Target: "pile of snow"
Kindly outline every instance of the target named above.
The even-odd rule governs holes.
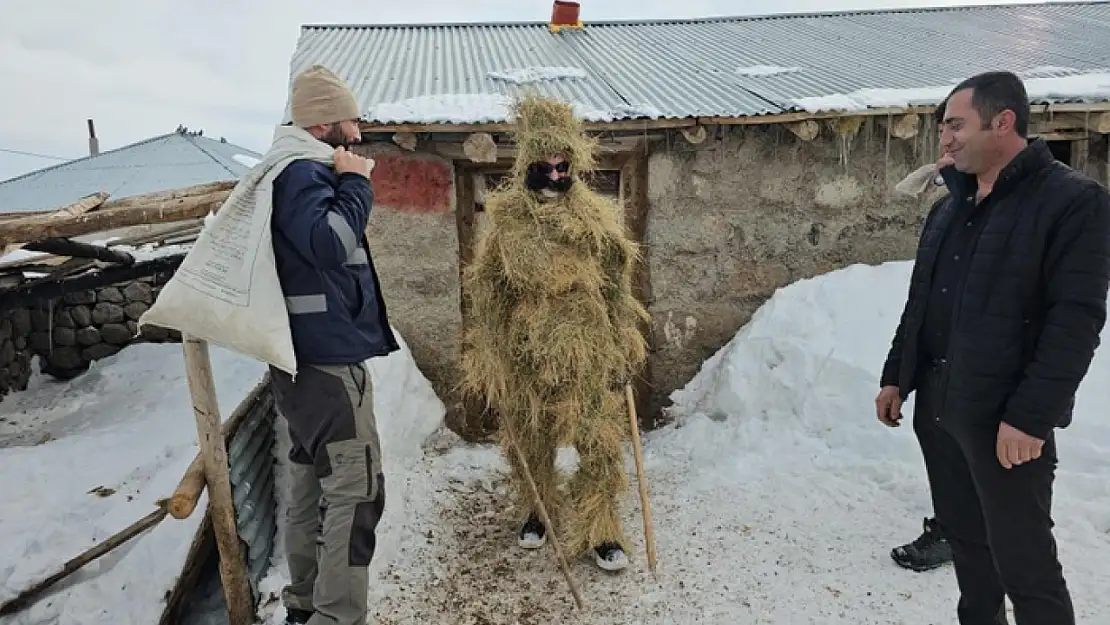
[[[429,438],[442,427],[446,408],[417,366],[407,345],[394,328],[401,349],[386,357],[368,361],[373,387],[375,416],[382,450],[386,497],[385,513],[378,529],[378,540],[370,574],[378,575],[398,559],[398,555],[415,540],[424,539],[408,531],[410,520],[427,515],[435,499],[430,483],[415,467],[424,457],[424,445]],[[276,542],[278,546],[271,570],[260,586],[264,599],[261,616],[282,623],[286,612],[278,601],[282,587],[288,583],[288,573],[283,551],[285,528],[280,522]],[[288,456],[290,445],[287,428],[282,424],[277,427],[276,462],[276,491],[279,501],[279,519],[285,519],[285,496],[288,486]],[[371,588],[378,593],[385,591],[388,587],[376,581]]]
[[[420,96],[397,101],[380,103],[372,108],[368,118],[383,123],[442,123],[459,124],[482,123],[501,123],[511,119],[510,111],[513,100],[511,96],[499,93],[471,93],[467,94],[448,94]],[[608,122],[629,117],[657,117],[662,114],[654,107],[649,105],[617,106],[607,109],[599,108],[593,105],[575,101],[569,103],[574,107],[576,115],[587,122]]]
[[[635,478],[622,510],[626,528],[634,542],[633,567],[618,577],[599,572],[589,559],[572,563],[587,609],[576,611],[550,549],[527,553],[515,547],[515,519],[509,511],[505,464],[494,447],[460,445],[434,453],[402,472],[407,497],[404,520],[393,516],[383,538],[390,560],[376,563],[370,598],[379,623],[485,623],[489,625],[570,621],[584,625],[648,624],[819,623],[827,625],[954,622],[957,587],[950,568],[921,574],[898,569],[888,556],[891,548],[915,538],[931,508],[924,467],[910,426],[892,430],[875,420],[873,404],[880,370],[904,300],[911,264],[892,263],[880,266],[856,266],[779,290],[725,348],[708,360],[688,386],[674,395],[677,424],[645,436],[645,458],[659,557],[658,581],[646,570]],[[1110,599],[1102,592],[1110,583],[1110,426],[1101,415],[1110,395],[1110,353],[1102,347],[1080,393],[1074,425],[1059,434],[1060,465],[1055,512],[1060,548],[1079,619],[1094,621],[1110,611]],[[572,468],[574,454],[565,454],[560,463]]]
[[[197,452],[195,424],[180,346],[171,344],[137,344],[93,364],[87,373],[67,383],[36,374],[26,391],[6,396],[0,406],[0,472],[6,484],[0,511],[0,603],[55,572],[66,561],[153,511],[156,500],[170,495]],[[86,625],[97,623],[148,625],[160,619],[166,593],[173,588],[203,514],[198,512],[185,520],[166,519],[152,530],[91,564],[58,585],[33,606],[5,621],[5,625]],[[221,415],[227,417],[262,377],[264,365],[213,346],[211,354]],[[202,498],[197,511],[204,511],[207,499]]]
[[[586,71],[576,67],[527,67],[510,69],[502,71],[492,71],[487,74],[491,79],[504,81],[516,84],[523,84],[547,81],[556,81],[562,79],[585,79],[588,75]]]
[[[901,89],[864,88],[850,93],[799,98],[792,101],[793,105],[808,112],[841,111],[861,111],[871,108],[904,108],[914,106],[936,105],[945,99],[958,82],[946,85]],[[1040,76],[1043,72],[1034,73],[1040,77],[1027,78],[1024,82],[1030,101],[1048,100],[1077,101],[1087,100],[1098,101],[1110,99],[1110,70],[1082,72],[1064,76]]]
[[[765,77],[800,72],[803,70],[799,67],[784,67],[764,65],[755,65],[757,66],[742,67],[736,68],[736,73],[743,76],[754,77]]]

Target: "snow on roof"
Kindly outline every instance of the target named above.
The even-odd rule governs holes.
[[[260,158],[259,154],[237,145],[187,132],[172,132],[91,156],[49,167],[0,182],[0,212],[14,212],[46,210],[65,205],[92,193],[106,191],[115,199],[206,183],[239,178],[250,169],[237,156]]]
[[[348,80],[369,122],[417,124],[507,122],[500,100],[530,88],[595,113],[592,120],[645,118],[736,117],[833,108],[853,110],[868,106],[897,106],[907,99],[935,105],[947,94],[947,88],[978,72],[1002,69],[1026,74],[1029,79],[1078,76],[1101,83],[1104,68],[1110,67],[1110,2],[1071,2],[675,20],[610,22],[587,22],[584,29],[552,33],[545,22],[489,24],[305,25],[292,58],[290,78],[314,63],[325,64]],[[1079,80],[1058,81],[1054,89],[1035,92],[1034,103],[1110,101],[1110,93]],[[465,104],[448,114],[439,105],[445,101]]]

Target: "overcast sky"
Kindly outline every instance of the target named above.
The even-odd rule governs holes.
[[[0,181],[53,164],[59,160],[10,153],[16,151],[66,158],[84,157],[88,150],[86,118],[94,118],[102,151],[172,131],[180,124],[261,152],[267,148],[274,124],[279,123],[285,104],[290,60],[302,23],[353,23],[547,20],[552,0],[411,0],[388,2],[381,0],[265,0],[0,0]],[[583,20],[708,16],[904,6],[982,4],[988,0],[643,0],[582,0]]]

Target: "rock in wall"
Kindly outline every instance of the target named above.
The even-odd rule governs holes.
[[[134,281],[88,290],[75,291],[28,308],[21,308],[0,312],[0,397],[10,392],[25,390],[32,373],[32,358],[38,356],[41,372],[59,379],[70,379],[86,371],[91,363],[116,353],[128,345],[137,342],[180,342],[180,333],[163,328],[148,326],[140,334],[137,321],[155,300],[166,279],[142,278]]]

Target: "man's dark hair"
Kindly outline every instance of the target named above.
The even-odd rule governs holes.
[[[988,128],[991,120],[1002,111],[1009,110],[1015,114],[1015,131],[1023,138],[1027,138],[1030,115],[1030,109],[1027,92],[1021,79],[1013,73],[1005,71],[993,71],[979,74],[965,80],[956,86],[948,96],[967,89],[972,89],[972,106],[980,116],[984,129]],[[943,119],[944,104],[938,108],[938,115]]]

